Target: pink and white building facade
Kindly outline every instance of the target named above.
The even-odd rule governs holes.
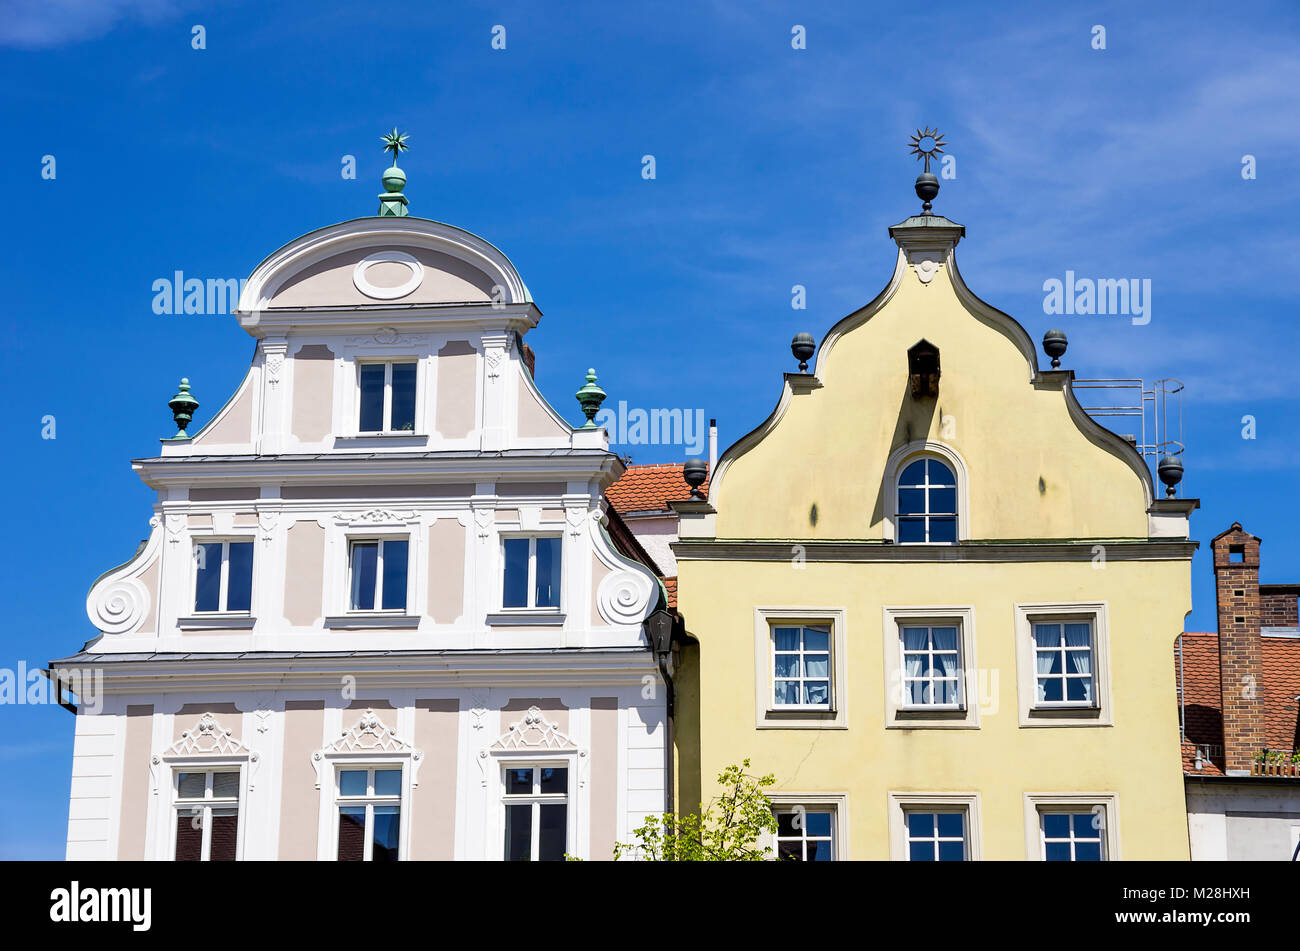
[[[370,217],[315,230],[275,252],[255,269],[240,298],[239,324],[258,341],[253,363],[238,389],[195,435],[163,440],[160,454],[132,464],[157,497],[147,539],[132,559],[94,582],[86,607],[98,634],[79,653],[51,663],[60,671],[103,671],[102,705],[78,709],[67,849],[68,859],[223,860],[606,859],[644,818],[667,808],[669,654],[653,648],[646,621],[666,600],[654,571],[618,550],[607,531],[603,490],[624,471],[602,428],[573,428],[539,394],[521,340],[541,316],[520,276],[496,247],[456,227],[411,217]]]

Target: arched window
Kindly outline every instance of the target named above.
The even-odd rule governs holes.
[[[905,466],[899,477],[897,489],[897,542],[902,543],[955,543],[958,538],[957,483],[954,473],[944,462],[932,457],[923,457]]]

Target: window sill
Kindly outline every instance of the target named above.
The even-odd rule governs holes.
[[[1048,706],[1041,706],[1031,707],[1028,711],[1028,717],[1040,719],[1098,719],[1102,713],[1099,706],[1062,706],[1058,707]]]
[[[179,630],[250,630],[256,625],[256,618],[246,613],[211,613],[178,618],[176,623]]]
[[[806,728],[829,729],[847,729],[847,724],[843,722],[842,711],[830,708],[794,707],[779,707],[766,710],[758,727],[762,729],[799,729]]]
[[[429,438],[427,434],[402,431],[390,433],[373,433],[342,435],[335,435],[334,440],[334,448],[372,448],[380,446],[422,446],[426,444]]]
[[[933,706],[916,706],[914,707],[899,707],[895,713],[895,719],[938,720],[965,719],[970,712],[964,708]]]
[[[832,718],[836,716],[836,712],[834,708],[827,706],[814,706],[785,705],[769,708],[766,714],[769,718]]]
[[[419,626],[420,616],[403,613],[360,612],[351,614],[339,615],[326,617],[324,622],[327,629],[413,629]]]
[[[887,728],[895,729],[958,728],[979,729],[979,723],[971,710],[964,708],[905,707],[894,710],[891,722],[886,723]]]
[[[560,612],[552,610],[521,610],[515,611],[508,610],[487,615],[486,622],[487,626],[561,626],[565,623],[566,615]]]

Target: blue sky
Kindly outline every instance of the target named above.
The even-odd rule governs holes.
[[[93,636],[83,605],[90,581],[127,558],[147,531],[151,495],[128,466],[173,429],[166,403],[183,374],[192,380],[204,422],[245,374],[253,342],[229,317],[158,317],[151,310],[153,280],[168,276],[245,277],[271,250],[316,227],[374,212],[383,157],[377,137],[395,124],[411,134],[405,167],[412,213],[453,223],[491,240],[514,260],[546,316],[529,340],[538,353],[538,382],[556,407],[579,420],[573,393],[594,365],[613,405],[698,408],[718,418],[724,448],[767,416],[777,399],[795,331],[823,332],[885,285],[895,256],[886,228],[917,210],[905,137],[920,123],[942,128],[958,164],[935,209],[968,226],[958,260],[972,290],[1022,322],[1034,338],[1060,324],[1072,342],[1064,364],[1085,377],[1176,377],[1186,382],[1186,492],[1203,500],[1192,526],[1202,545],[1235,519],[1263,538],[1264,581],[1300,581],[1291,496],[1297,485],[1295,362],[1300,64],[1300,10],[1293,4],[1052,4],[564,3],[188,3],[165,0],[9,0],[0,28],[1,167],[9,212],[0,240],[4,361],[2,426],[8,539],[0,558],[11,596],[0,648],[0,667],[43,665]],[[0,859],[62,857],[74,717],[55,706],[0,707]],[[1143,327],[1121,317],[1044,315],[1042,282],[1070,270],[1081,276],[1152,280],[1152,321]],[[1192,630],[1215,629],[1213,589],[1205,551],[1195,558]],[[630,447],[636,462],[680,461],[682,447]],[[807,310],[791,310],[791,285],[807,286]],[[642,155],[655,155],[657,179],[642,180]],[[807,49],[791,49],[793,25],[806,27]],[[506,26],[506,50],[490,48],[495,24]],[[355,181],[339,175],[346,154],[359,162]],[[206,50],[190,48],[194,24],[206,28]],[[1106,50],[1091,48],[1093,25],[1106,27]],[[1255,156],[1257,179],[1242,179],[1242,156]],[[55,156],[56,179],[41,178],[42,156]],[[44,416],[55,416],[57,439],[41,439]],[[1256,418],[1256,439],[1242,439],[1244,415]]]

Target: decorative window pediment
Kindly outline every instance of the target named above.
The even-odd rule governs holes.
[[[257,759],[257,754],[253,753],[239,740],[233,737],[232,730],[221,727],[212,713],[205,713],[191,729],[182,732],[181,737],[162,755],[167,756],[249,756],[253,759]]]
[[[151,793],[157,795],[160,787],[161,767],[164,763],[184,763],[188,757],[198,761],[210,761],[219,759],[223,761],[238,760],[246,761],[250,767],[248,779],[250,792],[254,788],[255,772],[261,756],[233,736],[233,731],[222,727],[213,714],[209,712],[203,714],[193,728],[183,731],[180,738],[159,754],[155,754],[150,758]]]
[[[411,743],[399,737],[395,729],[389,728],[372,709],[367,709],[352,727],[341,734],[339,738],[313,754],[313,763],[317,773],[317,787],[319,788],[324,767],[328,759],[373,756],[393,759],[410,758],[412,765],[412,785],[416,786],[415,775],[424,754]]]
[[[572,739],[558,729],[558,722],[548,721],[538,706],[531,706],[520,720],[510,725],[508,730],[490,745],[491,750],[575,750],[577,746]]]
[[[370,527],[387,525],[404,526],[417,519],[417,513],[412,510],[398,511],[378,508],[365,511],[355,512],[338,512],[333,515],[336,524],[351,527],[365,526]]]
[[[324,748],[323,753],[388,752],[410,752],[413,748],[411,744],[397,737],[396,730],[388,728],[373,710],[367,709],[354,726],[342,734],[340,738]]]

